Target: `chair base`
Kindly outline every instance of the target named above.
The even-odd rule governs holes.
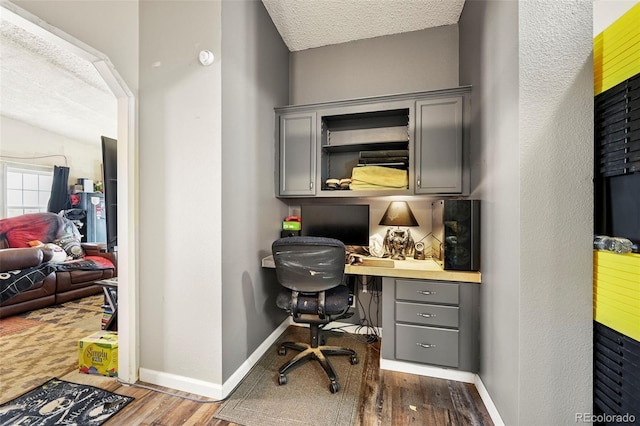
[[[293,368],[303,364],[311,360],[317,360],[320,364],[330,380],[329,388],[332,393],[339,391],[339,386],[335,372],[327,357],[332,356],[349,356],[351,365],[356,365],[359,361],[356,352],[351,349],[336,346],[318,345],[318,334],[317,325],[311,324],[311,344],[295,342],[284,342],[279,346],[279,355],[285,355],[288,348],[301,352],[280,367],[278,381],[281,386],[287,383],[287,378],[286,373]]]

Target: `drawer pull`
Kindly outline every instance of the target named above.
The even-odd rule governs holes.
[[[436,293],[435,291],[431,291],[417,290],[417,293],[423,295],[435,295]]]
[[[422,313],[417,313],[417,317],[418,316],[425,318],[432,318],[436,317],[436,314]]]
[[[417,342],[416,345],[422,348],[434,348],[437,346],[433,344],[428,344]]]

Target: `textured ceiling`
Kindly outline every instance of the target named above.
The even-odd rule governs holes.
[[[116,100],[92,64],[42,39],[3,19],[0,23],[0,71],[1,91],[0,114],[70,138],[91,143],[100,143],[100,136],[117,137],[117,105]],[[392,34],[457,23],[465,0],[262,0],[275,25],[289,50],[293,51]]]
[[[457,23],[464,5],[464,0],[261,0],[290,51],[295,51],[356,40],[406,32],[453,24]]]
[[[1,63],[0,68],[1,90],[0,114],[70,138],[89,143],[99,144],[101,135],[117,137],[117,104],[116,99],[91,63],[21,28],[6,20],[0,20],[0,51]]]

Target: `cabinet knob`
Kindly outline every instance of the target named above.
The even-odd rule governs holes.
[[[313,189],[313,182],[310,182],[309,188],[312,189]]]
[[[416,342],[416,345],[422,348],[434,348],[437,346],[433,344],[428,344],[424,343]]]
[[[417,313],[417,317],[418,316],[425,318],[432,318],[436,317],[436,314],[422,313]]]
[[[423,295],[435,295],[436,293],[435,291],[431,291],[417,290],[417,293]]]

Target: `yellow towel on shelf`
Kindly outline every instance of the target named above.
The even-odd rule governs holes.
[[[403,189],[405,188],[401,188],[386,186],[377,185],[365,183],[360,183],[356,182],[349,185],[349,189],[354,190],[394,190]]]
[[[406,188],[408,185],[408,180],[407,171],[388,167],[378,166],[368,166],[364,167],[355,167],[352,171],[352,183],[350,186],[351,189],[374,189],[380,187],[379,189],[393,189]]]

